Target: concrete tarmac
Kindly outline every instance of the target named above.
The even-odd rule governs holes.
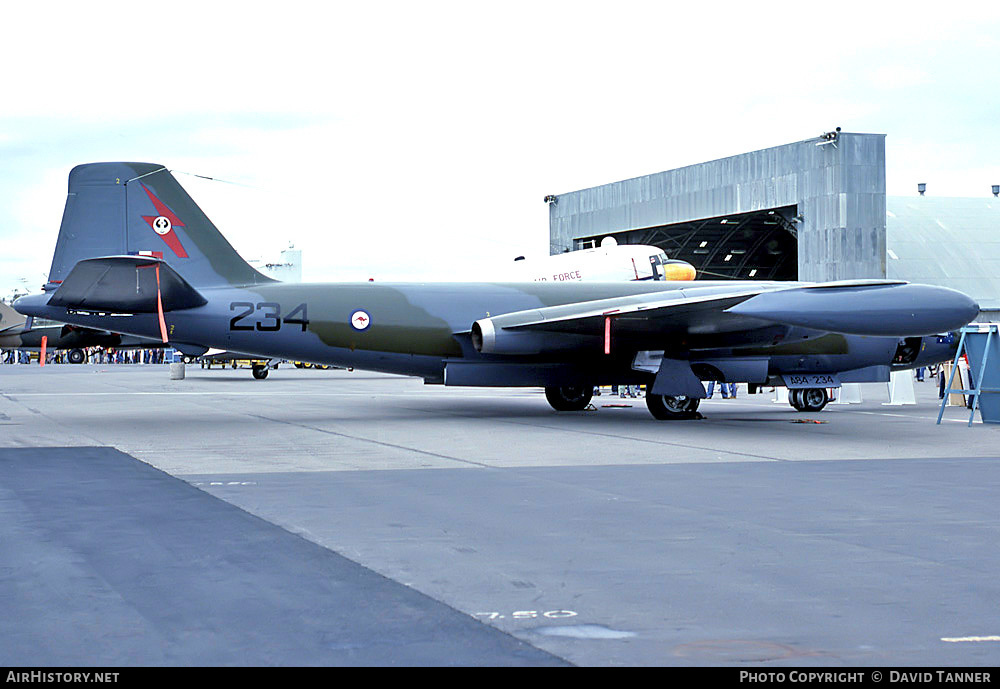
[[[188,368],[185,380],[170,380],[166,366],[0,366],[0,449],[0,542],[20,545],[0,550],[0,581],[19,622],[0,624],[0,662],[9,665],[275,664],[643,665],[836,666],[996,665],[1000,659],[1000,629],[995,614],[1000,474],[1000,426],[967,423],[968,410],[949,406],[940,426],[936,385],[918,382],[916,406],[886,406],[885,385],[865,388],[865,402],[803,415],[765,395],[702,402],[702,421],[654,421],[641,399],[595,398],[592,412],[555,413],[539,391],[425,387],[420,380],[357,371],[278,369],[260,382],[246,370]],[[271,633],[245,633],[267,627],[266,620],[280,620]],[[261,598],[262,604],[245,610],[235,602]],[[225,601],[207,611],[202,603],[215,595]],[[304,614],[307,601],[323,614]],[[219,556],[220,542],[236,554]]]

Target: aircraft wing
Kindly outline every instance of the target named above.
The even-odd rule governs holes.
[[[691,287],[663,293],[637,295],[520,311],[477,321],[472,330],[473,339],[483,352],[513,352],[500,341],[506,339],[526,341],[525,334],[565,336],[603,335],[610,318],[615,338],[635,339],[735,334],[759,330],[775,325],[798,326],[821,331],[874,336],[912,336],[932,334],[961,327],[975,316],[975,304],[966,295],[950,289],[885,280],[859,280],[785,286],[774,283],[761,283],[760,287],[726,286]]]

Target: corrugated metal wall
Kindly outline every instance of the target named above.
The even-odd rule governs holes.
[[[948,287],[964,292],[976,300],[985,313],[979,320],[996,320],[1000,315],[1000,200],[992,197],[978,198],[916,197],[888,197],[887,229],[888,255],[888,277]]]
[[[836,143],[819,146],[817,138],[559,195],[550,206],[550,239],[553,254],[572,247],[575,239],[591,236],[794,205],[802,219],[798,225],[798,268],[800,280],[819,281],[858,278],[878,278],[886,276],[885,135],[841,133]]]

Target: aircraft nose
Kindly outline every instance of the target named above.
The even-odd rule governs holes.
[[[672,260],[661,265],[664,275],[664,279],[670,281],[687,281],[695,279],[697,272],[693,265],[687,262],[679,260]]]
[[[820,330],[870,336],[917,336],[956,330],[972,321],[979,313],[979,305],[964,293],[949,288],[913,283],[863,284],[846,284],[831,283],[802,288],[762,293],[726,310],[732,313]]]
[[[976,319],[981,311],[977,302],[964,293],[946,288],[936,288],[941,291],[939,301],[936,305],[936,311],[940,313],[942,319],[951,318],[953,324],[941,329],[941,332],[956,330]]]
[[[855,314],[868,320],[873,330],[884,329],[886,334],[894,332],[916,335],[947,332],[957,330],[975,319],[980,311],[978,303],[962,292],[946,287],[910,283],[894,287],[881,293],[875,292],[869,293],[873,300],[863,304],[858,300]]]

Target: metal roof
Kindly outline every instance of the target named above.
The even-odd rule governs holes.
[[[1000,309],[1000,198],[913,197],[891,197],[886,198],[886,215],[887,277],[954,288],[975,298],[984,310]]]

